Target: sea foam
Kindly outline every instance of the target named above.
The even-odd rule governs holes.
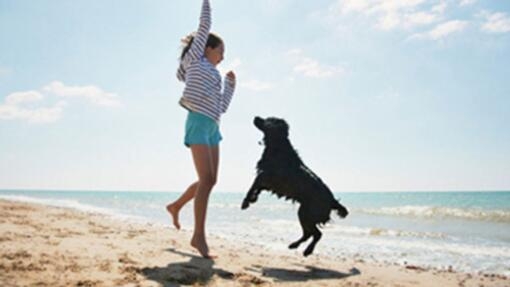
[[[409,217],[421,217],[433,219],[438,217],[438,219],[447,217],[451,218],[455,218],[473,220],[488,221],[510,223],[510,211],[502,210],[485,210],[473,208],[468,209],[448,207],[428,206],[424,206],[406,205],[408,206],[390,207],[385,207],[376,209],[372,208],[364,208],[356,210],[361,213],[376,215],[404,216]]]

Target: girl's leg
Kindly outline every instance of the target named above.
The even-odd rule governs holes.
[[[166,206],[167,210],[172,216],[174,226],[178,229],[180,229],[179,217],[179,213],[182,207],[192,199],[195,197],[196,190],[199,182],[197,181],[189,186],[185,192],[175,201],[171,203]],[[213,174],[213,178],[217,179],[218,170],[219,162],[219,146],[211,146],[212,162],[211,169]]]
[[[211,147],[212,157],[213,161],[212,166],[214,173],[213,172],[214,177],[217,181],[218,177],[219,163],[219,145],[215,146],[213,146]]]
[[[178,229],[180,229],[179,217],[179,213],[182,207],[188,202],[192,199],[194,198],[196,190],[198,185],[198,181],[189,186],[185,192],[175,201],[170,204],[168,204],[166,208],[169,213],[171,214],[173,221],[174,226]]]
[[[197,249],[203,257],[210,257],[205,235],[205,225],[208,201],[210,193],[217,180],[217,168],[219,160],[219,149],[216,147],[212,147],[205,145],[192,145],[191,148],[195,165],[199,179],[195,195],[194,209],[195,219],[195,227],[193,236],[190,244]]]

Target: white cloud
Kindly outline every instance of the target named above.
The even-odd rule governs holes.
[[[273,85],[267,82],[263,82],[258,80],[252,79],[253,80],[240,81],[239,86],[255,91],[264,91],[272,89]],[[242,64],[242,62],[240,58],[234,58],[231,62],[227,63],[223,66],[219,68],[219,70],[222,75],[226,75],[227,72],[232,71],[236,72]]]
[[[432,30],[429,33],[431,39],[435,40],[446,37],[447,36],[453,33],[458,32],[464,30],[468,23],[467,21],[453,20],[438,25]]]
[[[43,91],[54,94],[61,97],[67,97],[84,98],[96,105],[110,107],[116,107],[121,105],[116,94],[112,93],[106,92],[95,86],[65,86],[62,82],[54,81],[49,84],[43,88]]]
[[[364,0],[339,0],[329,9],[331,14],[339,13],[343,14],[356,13],[377,19],[375,27],[379,29],[388,31],[399,28],[408,28],[420,25],[427,25],[439,20],[447,7],[446,1],[442,0],[437,4],[431,7],[427,0],[374,0],[370,1]],[[422,6],[428,6],[428,9]]]
[[[349,25],[347,16],[361,17],[366,21],[372,22],[374,28],[384,31],[393,31],[398,30],[408,32],[407,40],[418,39],[425,39],[438,40],[465,29],[471,23],[480,22],[480,31],[493,34],[510,32],[510,17],[508,12],[493,12],[482,11],[476,15],[476,11],[471,11],[475,18],[471,17],[464,19],[456,19],[454,15],[468,11],[476,9],[483,4],[488,5],[481,1],[475,0],[337,0],[329,6],[327,11],[312,12],[311,17],[317,21],[323,22],[331,26],[338,26],[340,31],[345,31]]]
[[[404,16],[405,24],[406,22],[409,26],[424,25],[430,24],[436,22],[439,18],[437,14],[426,12],[417,12],[409,14],[408,14]]]
[[[261,91],[265,91],[269,90],[273,88],[273,85],[267,82],[264,82],[256,80],[249,80],[241,83],[240,86],[248,89],[251,90],[259,92]]]
[[[333,76],[338,73],[342,72],[342,68],[330,66],[321,65],[318,61],[308,58],[304,58],[293,68],[294,72],[300,73],[307,77],[318,78],[328,78]]]
[[[379,18],[379,20],[376,26],[380,29],[385,30],[389,30],[393,29],[398,26],[401,22],[401,16],[396,13],[387,13]]]
[[[442,0],[437,4],[435,5],[431,8],[431,12],[441,14],[445,13],[446,10],[448,6],[446,1]]]
[[[427,0],[377,0],[372,2],[376,4],[372,7],[372,10],[377,11],[384,11],[390,13],[401,11],[408,9],[414,9],[418,6],[426,1]]]
[[[54,122],[60,118],[62,113],[62,109],[65,104],[64,102],[60,102],[53,107],[49,108],[45,107],[41,108],[32,108],[22,107],[24,105],[41,101],[44,97],[39,91],[26,91],[24,92],[17,92],[9,94],[5,99],[5,103],[0,105],[0,120],[15,120],[17,119],[26,120],[31,123],[49,123]]]
[[[439,40],[446,37],[451,34],[459,32],[463,30],[468,26],[468,21],[452,20],[447,22],[439,24],[434,28],[428,32],[415,34],[410,37],[410,39],[424,39]]]
[[[476,0],[460,0],[460,1],[459,5],[462,6],[466,6],[474,4],[474,3],[478,1]]]
[[[9,104],[0,104],[0,120],[25,120],[30,123],[39,124],[51,123],[55,122],[61,118],[63,112],[63,108],[67,103],[60,101],[52,107],[44,107],[32,109],[21,107],[17,105]]]
[[[329,78],[344,72],[343,68],[339,66],[324,65],[319,63],[318,61],[310,58],[303,55],[303,52],[299,49],[294,49],[287,52],[286,54],[294,63],[293,72],[303,75],[306,77],[317,78]]]
[[[11,94],[6,97],[5,102],[8,105],[16,105],[24,103],[36,102],[41,100],[43,99],[43,95],[37,91],[27,91],[25,92],[16,92]]]
[[[337,2],[338,7],[340,11],[344,14],[352,12],[360,12],[367,11],[368,8],[370,8],[370,2],[366,0],[344,0],[346,1],[341,1]]]
[[[120,105],[116,95],[112,93],[103,92],[100,88],[93,86],[66,86],[59,81],[55,81],[42,88],[39,92],[35,90],[16,92],[12,93],[5,97],[4,103],[0,103],[0,120],[25,120],[31,123],[35,123],[39,124],[56,122],[62,117],[64,108],[68,102],[61,100],[49,107],[45,102],[46,96],[51,95],[69,98],[85,98],[94,104],[101,106],[115,107]]]
[[[481,30],[490,33],[503,33],[510,32],[510,18],[504,13],[500,12],[492,13],[484,12],[483,15],[486,19],[486,22],[482,24]]]

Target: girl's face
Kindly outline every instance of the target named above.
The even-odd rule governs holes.
[[[206,47],[205,54],[206,58],[215,66],[217,65],[223,60],[224,56],[224,45],[222,42],[221,44],[216,47],[217,48]]]

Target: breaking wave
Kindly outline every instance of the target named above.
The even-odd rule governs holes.
[[[376,209],[359,209],[358,212],[375,215],[388,215],[395,216],[416,217],[420,217],[433,219],[438,218],[454,218],[471,220],[499,222],[510,223],[510,211],[506,210],[489,210],[460,208],[429,206],[417,206],[407,205],[409,206],[391,207],[387,207]]]

